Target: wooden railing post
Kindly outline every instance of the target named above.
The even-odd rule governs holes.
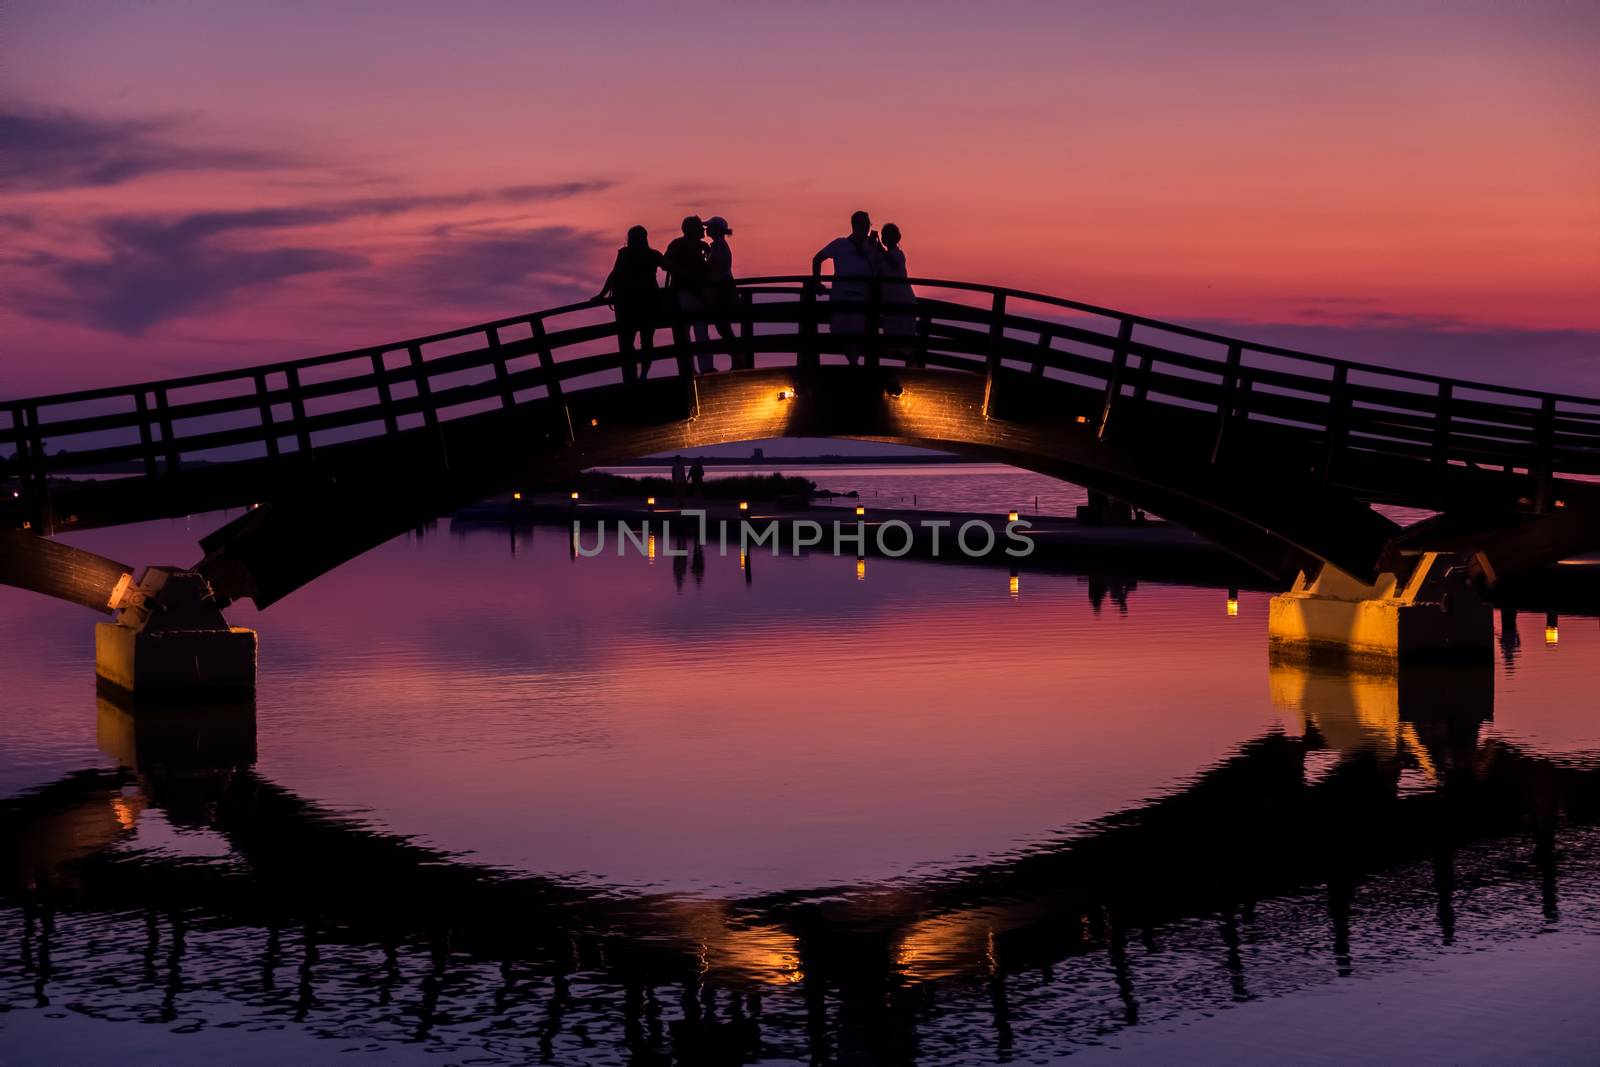
[[[988,340],[982,413],[985,418],[991,417],[993,409],[995,385],[1001,365],[1001,352],[1004,335],[1004,323],[1006,311],[1006,295],[1004,291],[994,293],[991,310],[991,322]]]
[[[274,428],[274,421],[265,372],[257,371],[253,377],[258,400],[258,406],[266,450],[268,458],[277,458],[279,454],[279,444]]]
[[[1348,432],[1349,397],[1347,388],[1348,380],[1348,366],[1341,363],[1335,367],[1330,392],[1330,409],[1326,424],[1327,447],[1322,473],[1323,481],[1331,480],[1336,457],[1344,448]]]
[[[545,380],[548,398],[559,407],[564,427],[565,440],[570,443],[575,438],[569,409],[564,399],[562,384],[558,375],[542,318],[534,318],[531,322],[532,334],[536,344],[540,368]],[[684,357],[680,352],[680,367]]]
[[[40,484],[38,478],[43,465],[37,451],[32,445],[29,429],[28,408],[18,404],[11,407],[10,414],[15,441],[15,466],[19,497],[25,520],[31,525],[43,527],[44,502],[40,498]]]
[[[438,416],[432,400],[431,386],[428,380],[428,370],[418,343],[412,343],[407,346],[410,362],[415,373],[414,382],[418,399],[421,404],[424,423],[428,429],[438,431]]]
[[[514,391],[510,385],[509,371],[505,357],[499,352],[500,342],[497,327],[489,326],[485,330],[488,347],[496,353],[493,362],[496,379],[500,387],[503,408],[509,408],[515,405]]]
[[[1534,506],[1536,511],[1542,514],[1551,510],[1553,499],[1555,400],[1554,396],[1545,396],[1541,405],[1537,433],[1536,485]]]
[[[1243,348],[1237,343],[1229,345],[1226,360],[1218,409],[1217,429],[1211,456],[1212,466],[1218,463],[1234,414],[1234,409],[1239,389],[1239,379]]]
[[[1107,385],[1098,430],[1098,437],[1103,440],[1108,436],[1111,417],[1115,401],[1121,389],[1134,324],[1131,319],[1124,318],[1121,321],[1108,373]]]
[[[291,420],[296,439],[298,452],[307,456],[311,451],[311,442],[309,430],[306,424],[307,416],[297,368],[292,366],[285,371],[287,388],[290,394]]]
[[[173,423],[170,416],[167,392],[164,387],[158,387],[155,391],[157,417],[162,435],[163,450],[165,458],[165,473],[170,475],[178,471],[180,464],[180,452],[174,437]]]
[[[746,290],[740,290],[738,295],[743,312],[740,327],[741,351],[735,366],[753,370],[755,364],[754,331],[753,311],[754,294]]]
[[[1436,472],[1442,472],[1448,465],[1451,431],[1453,384],[1448,381],[1441,381],[1438,386],[1434,445],[1432,462]]]
[[[865,341],[865,366],[875,369],[880,365],[882,312],[881,314],[882,290],[881,279],[875,275],[868,278],[868,300],[865,319],[866,336]]]
[[[799,339],[797,362],[800,369],[809,370],[816,368],[819,364],[818,327],[820,312],[818,296],[822,280],[814,277],[803,282],[799,307],[798,331]]]
[[[152,428],[150,424],[149,407],[145,390],[141,388],[135,393],[135,405],[139,420],[138,429],[146,477],[155,478],[158,472],[157,456],[154,448]]]
[[[1036,377],[1042,377],[1045,369],[1047,354],[1052,352],[1053,336],[1048,329],[1040,329],[1036,349],[1036,357],[1031,369],[1031,374]]]
[[[398,420],[393,408],[392,390],[389,383],[384,351],[380,350],[372,353],[370,357],[376,382],[377,390],[386,433],[391,435],[398,433]]]

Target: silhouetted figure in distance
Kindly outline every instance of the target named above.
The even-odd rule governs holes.
[[[685,494],[687,478],[684,462],[681,455],[676,455],[673,460],[671,471],[671,478],[675,497],[681,499]]]
[[[698,499],[703,498],[703,484],[705,476],[705,470],[701,461],[697,456],[688,470],[688,474],[691,484],[693,498]]]
[[[910,339],[915,333],[915,320],[913,315],[900,313],[903,307],[907,312],[914,306],[915,295],[911,285],[904,280],[908,277],[906,255],[901,246],[902,232],[894,222],[883,226],[882,239],[884,247],[881,272],[887,280],[883,283],[882,292],[885,309],[882,321],[885,334],[898,339],[891,351],[909,362],[913,351],[913,343]]]
[[[720,338],[727,344],[732,367],[738,367],[740,359],[731,324],[731,309],[737,306],[738,298],[732,266],[732,251],[726,238],[734,232],[722,216],[713,216],[704,225],[711,242],[706,250],[707,282],[703,297],[708,309],[722,313],[713,317],[710,324],[715,327]],[[714,369],[714,356],[707,354],[702,365],[701,370]]]
[[[705,291],[709,275],[706,246],[703,241],[706,229],[698,215],[690,215],[681,222],[682,236],[670,242],[664,254],[665,268],[669,274],[668,284],[680,310],[686,314],[693,315],[706,310]],[[692,328],[695,341],[703,347],[709,340],[709,326],[703,321],[696,321]],[[710,352],[703,349],[698,353],[698,369],[702,372],[714,370],[714,362]],[[687,346],[687,331],[680,325],[675,328],[675,341],[682,352]]]
[[[821,277],[821,266],[824,261],[832,261],[834,278],[830,302],[865,302],[869,293],[869,278],[880,273],[884,249],[866,211],[857,211],[851,215],[851,233],[847,236],[834,239],[813,257],[812,272],[814,277]],[[830,319],[832,332],[839,333],[864,334],[866,326],[865,315],[859,310],[832,312]],[[845,353],[851,365],[855,365],[861,348],[860,341],[853,340],[845,343]]]
[[[597,297],[601,300],[611,299],[615,310],[620,350],[623,354],[622,367],[625,381],[643,380],[652,360],[654,334],[659,317],[661,296],[656,277],[657,269],[663,266],[663,255],[649,246],[647,230],[637,225],[628,229],[625,247],[619,249],[615,263]],[[633,357],[636,334],[642,354],[636,377]]]

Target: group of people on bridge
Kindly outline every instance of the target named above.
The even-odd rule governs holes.
[[[734,367],[753,366],[753,353],[739,351],[731,321],[738,302],[729,237],[734,233],[724,217],[691,215],[682,220],[682,233],[661,252],[651,247],[645,226],[632,226],[596,299],[610,301],[615,311],[625,379],[631,381],[645,378],[653,358],[655,332],[664,320],[677,320],[680,312],[688,325],[675,325],[675,343],[684,347],[692,330],[699,373],[715,371],[716,352],[710,344],[714,328]],[[900,228],[892,223],[884,226],[881,239],[866,210],[852,213],[849,234],[832,240],[812,258],[812,276],[821,277],[823,262],[833,263],[832,301],[847,308],[830,314],[831,331],[863,338],[869,329],[866,314],[853,308],[868,301],[873,278],[880,278],[878,297],[887,305],[898,305],[883,315],[879,324],[886,334],[903,337],[912,334],[914,293],[910,284]],[[845,344],[845,354],[853,366],[860,356],[859,343]],[[657,284],[657,271],[667,274],[665,290]],[[639,351],[637,369],[632,354]]]

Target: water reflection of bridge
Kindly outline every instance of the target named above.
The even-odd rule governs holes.
[[[325,812],[255,773],[252,712],[164,719],[101,705],[101,742],[127,770],[81,772],[3,805],[0,827],[10,859],[4,894],[22,914],[20,953],[0,967],[7,1001],[69,1002],[92,1015],[180,1020],[236,1018],[239,1006],[325,1034],[393,1042],[422,1038],[509,1058],[630,1054],[640,1062],[769,1054],[851,1063],[953,1054],[977,1033],[996,1045],[1063,1049],[1125,1024],[1290,990],[1518,926],[1524,933],[1556,921],[1562,892],[1593,896],[1600,767],[1544,758],[1481,735],[1493,686],[1478,672],[1346,678],[1275,664],[1272,691],[1301,730],[1263,734],[1170,795],[1030,850],[918,883],[786,893],[729,902],[632,894],[489,869]],[[222,855],[209,860],[125,847],[154,817]]]

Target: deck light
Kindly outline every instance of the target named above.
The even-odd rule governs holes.
[[[654,506],[656,503],[656,499],[653,495],[646,498],[646,504],[649,506]]]
[[[570,494],[570,499],[576,502],[579,498],[579,491],[572,491]]]
[[[749,505],[748,501],[739,501],[738,507],[740,511],[749,511]]]
[[[796,394],[794,389],[786,388],[781,390],[777,393],[777,397],[780,401],[793,399]]]
[[[512,495],[514,501],[521,501],[523,497],[522,492],[518,491],[514,491]]]
[[[590,418],[590,427],[598,427],[598,418]]]
[[[855,515],[858,517],[864,516],[865,512],[864,506],[860,506],[858,505],[855,509]]]
[[[1019,520],[1019,512],[1015,510],[1010,510],[1007,515],[1008,522],[1015,522]]]
[[[1079,424],[1086,424],[1088,420],[1087,416],[1083,415],[1078,415],[1075,421]]]

